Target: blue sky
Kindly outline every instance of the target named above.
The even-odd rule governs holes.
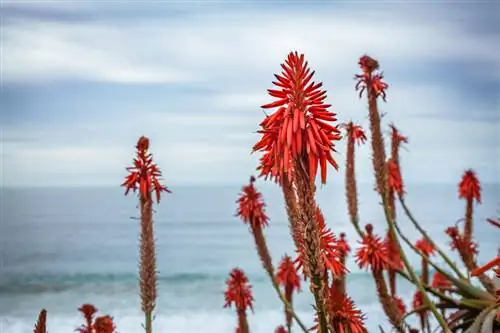
[[[354,120],[368,127],[365,102],[358,100],[352,76],[358,72],[357,59],[365,52],[378,59],[390,85],[387,104],[382,105],[386,123],[393,122],[410,138],[409,150],[401,155],[406,182],[457,182],[465,168],[474,168],[483,182],[499,182],[500,151],[500,25],[497,17],[500,6],[493,1],[458,2],[371,2],[213,1],[7,1],[3,0],[1,125],[2,129],[2,182],[4,186],[78,186],[119,184],[125,174],[124,166],[130,162],[136,140],[141,135],[150,136],[156,160],[164,172],[167,184],[243,184],[255,168],[258,155],[250,155],[251,147],[258,137],[254,133],[263,115],[259,106],[270,101],[266,92],[287,53],[292,50],[302,51],[329,93],[327,100],[342,121]],[[359,149],[358,177],[361,182],[372,182],[369,146]],[[337,157],[343,165],[345,146],[341,142]],[[331,182],[342,182],[343,174],[331,174]]]

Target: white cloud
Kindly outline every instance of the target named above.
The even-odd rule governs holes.
[[[362,12],[351,17],[344,17],[335,12],[314,13],[314,17],[298,12],[280,13],[270,9],[268,13],[254,12],[225,12],[215,15],[172,18],[168,20],[137,20],[132,23],[120,21],[83,23],[25,20],[13,21],[4,27],[4,82],[26,82],[78,78],[88,80],[130,83],[164,83],[198,80],[234,87],[236,85],[247,86],[249,78],[266,80],[289,51],[297,49],[306,53],[313,66],[327,75],[331,73],[352,75],[358,57],[367,51],[389,63],[400,63],[409,64],[434,59],[448,59],[452,58],[499,63],[493,48],[499,48],[492,37],[467,36],[447,22],[437,22],[423,26],[414,24],[404,18],[363,16]]]

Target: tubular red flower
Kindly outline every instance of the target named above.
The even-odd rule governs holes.
[[[269,219],[265,211],[265,204],[263,200],[262,195],[254,186],[255,178],[252,176],[250,179],[250,183],[242,188],[242,193],[237,201],[238,207],[237,211],[236,216],[240,217],[244,223],[248,223],[254,226],[267,227]]]
[[[363,144],[366,142],[367,138],[363,129],[360,125],[355,125],[352,121],[350,122],[342,125],[346,130],[348,138],[352,138],[353,141],[359,145]]]
[[[431,284],[432,288],[443,290],[451,287],[452,286],[451,281],[448,280],[444,275],[439,272],[435,272],[433,276],[432,282]]]
[[[435,251],[434,247],[433,246],[426,238],[421,238],[423,239],[420,239],[416,242],[415,247],[423,254],[427,256],[429,256],[434,255]]]
[[[125,194],[126,196],[131,189],[134,193],[139,188],[140,195],[147,199],[149,199],[153,190],[156,194],[156,199],[159,203],[161,192],[171,193],[166,186],[161,185],[159,179],[162,174],[158,166],[154,164],[152,154],[148,153],[149,145],[149,139],[141,135],[135,148],[137,149],[136,156],[133,161],[133,166],[126,168],[129,174],[121,185],[126,188]]]
[[[275,331],[275,333],[288,333],[285,328],[284,326],[278,326]]]
[[[248,279],[242,269],[234,268],[230,273],[230,277],[226,280],[227,288],[224,295],[226,302],[223,307],[231,307],[233,303],[238,311],[246,311],[247,308],[250,308],[253,312],[253,298],[251,290],[251,286],[248,282]]]
[[[336,246],[338,251],[340,252],[341,256],[347,256],[351,251],[351,249],[346,239],[346,234],[343,232],[341,232],[339,236],[340,236],[340,238],[337,242],[337,244]]]
[[[290,290],[292,292],[295,290],[300,291],[300,280],[297,271],[291,258],[286,254],[282,259],[277,271],[276,278],[277,283],[281,285],[286,289]]]
[[[371,224],[367,224],[365,228],[366,232],[362,239],[360,243],[361,245],[356,252],[356,262],[360,268],[371,267],[375,271],[379,271],[386,268],[388,264],[388,256],[387,249],[384,245],[380,237],[373,234],[373,227]]]
[[[496,267],[497,269],[500,268],[500,256],[497,255],[495,258],[486,264],[480,267],[479,267],[471,272],[471,276],[477,276],[482,274],[491,269],[493,269]]]
[[[479,204],[481,201],[481,188],[480,183],[477,177],[475,172],[471,169],[465,171],[459,184],[459,198],[463,198],[467,200],[476,200]]]
[[[387,175],[388,187],[389,191],[401,194],[404,192],[403,187],[403,183],[398,164],[397,164],[392,158],[387,161]]]
[[[319,246],[321,255],[328,270],[335,276],[342,276],[349,270],[343,265],[341,260],[342,254],[339,250],[337,238],[333,232],[327,226],[322,213],[318,207],[316,210],[316,217],[318,225],[318,229],[320,232],[320,242]],[[298,269],[302,268],[304,265],[303,251],[299,250],[297,259],[295,260],[298,264]],[[304,272],[304,279],[306,279],[306,275]]]
[[[262,137],[253,147],[253,151],[261,151],[265,153],[261,161],[261,175],[273,177],[278,180],[284,176],[291,177],[293,165],[292,160],[301,159],[308,169],[308,173],[311,181],[315,179],[318,167],[321,169],[321,181],[325,184],[327,176],[327,162],[337,169],[337,164],[332,155],[335,151],[333,142],[341,139],[340,132],[338,126],[330,124],[336,121],[335,114],[327,110],[331,106],[323,102],[327,97],[325,91],[319,89],[323,84],[311,81],[314,74],[309,68],[303,54],[300,55],[296,52],[291,52],[282,66],[283,72],[279,75],[275,75],[277,81],[273,82],[280,90],[269,89],[268,93],[277,99],[277,101],[261,106],[266,109],[279,108],[271,115],[266,117],[260,124]]]
[[[424,301],[423,294],[419,291],[417,291],[414,295],[412,303],[412,306],[414,310],[424,305]],[[421,311],[419,313],[423,313],[426,311]]]

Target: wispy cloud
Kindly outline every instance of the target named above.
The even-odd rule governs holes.
[[[404,156],[406,178],[412,181],[455,181],[464,168],[473,167],[488,181],[496,180],[495,164],[486,162],[496,155],[499,139],[498,96],[483,93],[475,86],[500,85],[499,34],[470,32],[451,18],[458,17],[455,7],[439,11],[439,19],[428,19],[430,4],[414,7],[381,5],[384,10],[373,5],[364,11],[360,6],[317,6],[313,4],[284,8],[271,3],[264,7],[232,4],[215,11],[210,5],[142,6],[139,15],[131,15],[134,6],[119,7],[105,4],[101,7],[81,6],[84,19],[72,22],[62,18],[75,16],[75,4],[62,6],[55,1],[44,6],[17,2],[9,3],[12,15],[7,17],[3,35],[4,41],[3,83],[9,93],[6,114],[12,121],[3,128],[3,184],[46,184],[56,179],[57,184],[110,184],[121,180],[120,171],[130,158],[135,141],[139,135],[150,135],[159,162],[168,170],[168,178],[180,183],[238,182],[254,170],[257,156],[248,154],[257,137],[253,133],[264,115],[259,106],[269,101],[266,90],[285,55],[291,50],[303,51],[329,92],[329,101],[342,122],[351,119],[366,124],[366,109],[353,90],[353,74],[358,71],[356,59],[365,52],[379,58],[390,85],[388,103],[381,106],[389,115],[383,119],[388,123],[394,121],[411,139],[411,153]],[[371,181],[368,149],[361,149],[361,181]],[[29,118],[21,118],[20,114],[32,114]],[[85,111],[86,104],[94,110]]]

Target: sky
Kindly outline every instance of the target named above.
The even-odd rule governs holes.
[[[251,154],[251,147],[259,138],[255,132],[264,116],[260,106],[273,100],[266,92],[289,51],[303,52],[312,69],[316,70],[315,81],[322,81],[328,92],[327,101],[342,123],[353,119],[368,129],[366,101],[358,98],[353,77],[359,71],[357,60],[365,53],[379,60],[389,86],[387,102],[381,104],[385,126],[392,122],[411,140],[400,156],[406,183],[457,183],[464,170],[472,167],[483,182],[500,182],[500,34],[499,3],[494,1],[349,1],[125,1],[42,1],[2,0],[1,112],[1,186],[115,186],[120,184],[132,159],[137,138],[143,134],[151,138],[151,149],[168,185],[244,184],[255,171],[260,154]],[[358,149],[358,181],[369,183],[373,181],[369,144]],[[346,143],[342,141],[335,156],[342,166],[339,174],[330,169],[330,183],[342,182]]]

